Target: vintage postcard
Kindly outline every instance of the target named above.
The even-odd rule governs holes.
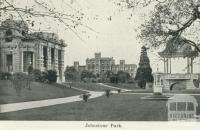
[[[137,128],[144,129],[167,129],[171,127],[174,129],[198,129],[200,118],[200,37],[199,33],[200,29],[200,0],[0,0],[0,129],[10,130],[13,129],[38,129],[42,130],[61,129],[135,129]]]

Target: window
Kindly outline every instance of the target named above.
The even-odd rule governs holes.
[[[194,111],[194,104],[192,102],[188,102],[187,109],[189,111]]]
[[[177,110],[180,111],[186,111],[186,102],[178,102],[177,105]]]
[[[12,29],[11,31],[10,29],[6,31],[5,36],[6,37],[5,40],[7,42],[12,42],[12,36],[11,38],[12,34]]]
[[[170,103],[170,111],[176,111],[176,102],[172,102],[174,103]]]

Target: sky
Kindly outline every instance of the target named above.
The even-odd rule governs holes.
[[[69,45],[66,49],[65,62],[66,65],[72,65],[74,61],[79,61],[81,65],[85,65],[85,59],[94,57],[94,52],[101,52],[103,57],[113,57],[116,61],[114,62],[118,64],[120,59],[125,59],[127,64],[137,64],[138,66],[139,61],[142,43],[137,38],[138,33],[137,30],[140,25],[144,22],[144,15],[148,16],[149,12],[154,9],[152,6],[133,10],[125,10],[119,12],[119,8],[111,2],[107,0],[76,0],[72,5],[77,5],[82,7],[84,12],[88,15],[98,14],[100,18],[97,20],[90,19],[83,22],[87,24],[87,25],[93,28],[98,33],[90,32],[86,36],[82,36],[85,42],[84,43],[77,38],[73,36],[69,38],[70,40]],[[159,71],[163,71],[163,63],[161,59],[157,54],[158,50],[149,50],[148,55],[150,59],[150,63],[152,68],[154,72]],[[186,63],[187,59],[179,58],[175,58],[177,59],[172,59],[172,73],[186,73]],[[194,72],[200,72],[199,63],[200,59],[196,59],[194,66]],[[106,19],[110,16],[112,16],[112,20]],[[130,19],[130,14],[133,16]]]
[[[153,10],[153,5],[143,8],[138,8],[134,10],[126,10],[128,9],[120,10],[122,9],[111,1],[115,0],[55,0],[43,0],[51,6],[59,11],[66,13],[72,11],[72,13],[76,13],[76,11],[83,12],[85,15],[81,22],[83,26],[79,26],[75,29],[75,33],[66,28],[65,26],[47,18],[43,19],[38,18],[34,21],[43,21],[42,25],[35,23],[38,26],[34,26],[34,28],[39,28],[42,30],[50,32],[52,31],[58,34],[60,38],[64,39],[67,45],[68,45],[65,49],[65,66],[73,65],[73,61],[79,61],[81,65],[86,65],[85,58],[93,58],[95,52],[101,52],[102,57],[112,57],[115,59],[115,63],[118,64],[119,60],[123,59],[129,64],[134,64],[138,65],[140,57],[141,48],[142,44],[138,38],[137,40],[138,29],[148,16],[149,12]],[[163,63],[161,59],[156,53],[161,50],[154,50],[152,49],[148,51],[148,55],[150,59],[150,63],[152,68],[154,72],[159,71],[163,72]],[[180,59],[172,59],[172,73],[186,73],[186,68],[185,70],[187,60],[179,58]],[[200,58],[196,59],[195,58],[194,71],[200,73]],[[25,2],[18,0],[21,6],[27,5],[31,5],[31,0],[22,0]],[[85,25],[93,29],[91,30],[85,27],[84,27]]]

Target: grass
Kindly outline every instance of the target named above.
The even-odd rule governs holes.
[[[141,89],[140,87],[138,87],[136,83],[117,83],[119,84],[111,83],[106,83],[104,84],[108,85],[119,88],[124,89],[137,90],[143,90],[145,89]]]
[[[53,106],[46,107],[20,111],[0,114],[0,119],[7,120],[63,120],[68,121],[66,120],[75,121],[167,121],[167,112],[166,101],[160,100],[162,101],[152,100],[143,100],[140,98],[147,95],[127,95],[118,94],[114,95],[111,95],[110,99],[105,96],[98,98],[89,100],[87,103],[83,102],[76,102],[72,103]],[[200,103],[200,96],[196,96],[196,98],[198,102],[199,105]],[[197,114],[200,114],[200,110],[198,106],[197,110]]]
[[[200,94],[200,89],[192,89],[188,90],[178,90],[166,91],[168,93],[180,93],[193,94]]]
[[[9,81],[4,80],[0,80],[0,104],[13,103],[17,102],[32,101],[38,100],[55,98],[66,97],[82,94],[83,92],[68,88],[64,87],[63,85],[57,84],[46,84],[42,83],[34,82],[31,83],[31,90],[25,89],[27,88],[23,89],[20,96],[17,96],[17,94],[15,90],[12,86],[12,83]]]
[[[77,82],[73,82],[72,85],[72,87],[74,87],[87,90],[96,91],[104,91],[108,89],[113,90],[118,90],[114,88],[109,88],[105,86],[97,84],[98,83],[91,83]]]

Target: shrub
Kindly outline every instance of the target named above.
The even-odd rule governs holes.
[[[22,95],[21,94],[22,89],[26,88],[26,87],[30,88],[30,85],[31,81],[29,76],[23,73],[14,73],[12,76],[11,81],[15,90],[16,90],[18,96]]]
[[[51,83],[58,81],[57,80],[57,72],[54,70],[48,70],[47,72],[46,79]],[[45,76],[45,75],[44,74],[44,76]]]
[[[32,72],[34,80],[34,81],[38,82],[42,82],[42,72],[38,69],[34,69]]]
[[[0,79],[3,80],[10,80],[12,75],[11,73],[7,72],[0,72]]]

